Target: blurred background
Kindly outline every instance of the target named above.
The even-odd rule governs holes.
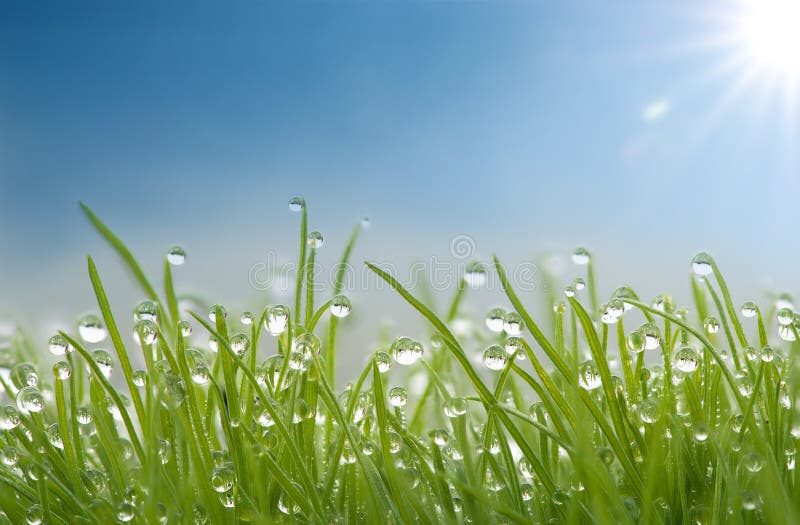
[[[400,274],[423,261],[465,262],[452,251],[453,238],[469,238],[471,259],[486,260],[495,252],[508,264],[547,264],[562,275],[552,282],[534,270],[533,286],[522,294],[534,306],[548,286],[560,289],[583,270],[568,261],[573,248],[584,245],[595,255],[602,299],[620,284],[631,284],[645,299],[664,291],[688,301],[689,261],[698,250],[711,251],[726,274],[736,302],[800,287],[795,240],[800,86],[800,8],[795,0],[729,1],[564,1],[353,2],[160,2],[4,3],[0,8],[0,316],[25,325],[41,345],[57,325],[73,328],[78,315],[96,308],[85,268],[87,252],[94,256],[118,316],[126,318],[141,295],[80,211],[78,201],[84,200],[129,246],[157,284],[166,250],[174,243],[186,247],[187,263],[175,271],[179,289],[241,311],[281,300],[279,291],[253,286],[253,269],[291,261],[296,255],[299,216],[286,209],[289,197],[303,195],[309,204],[310,227],[324,233],[320,262],[325,269],[337,260],[353,226],[366,216],[372,219],[353,254],[354,261],[392,262]],[[357,337],[348,340],[356,355],[387,319],[395,319],[394,333],[419,329],[418,321],[396,295],[359,285],[351,289]],[[477,318],[492,304],[506,304],[495,288],[471,292]]]

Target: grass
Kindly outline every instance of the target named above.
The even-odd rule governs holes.
[[[344,391],[334,390],[336,336],[351,305],[342,294],[344,272],[338,272],[332,298],[313,296],[315,245],[307,242],[307,208],[301,199],[291,203],[301,214],[299,269],[292,306],[273,305],[237,320],[217,304],[204,311],[181,311],[170,264],[183,259],[175,253],[164,262],[163,290],[159,294],[126,247],[87,206],[81,205],[91,223],[117,253],[147,298],[135,308],[137,345],[125,345],[92,257],[86,263],[100,318],[82,318],[76,333],[55,333],[48,346],[59,358],[51,374],[41,368],[44,352],[18,332],[2,350],[1,388],[7,398],[0,413],[0,521],[7,523],[376,523],[799,523],[800,481],[794,463],[799,436],[797,320],[785,296],[763,311],[750,302],[737,311],[716,262],[705,253],[692,259],[692,309],[678,308],[668,295],[645,303],[628,287],[619,288],[605,305],[599,303],[591,254],[579,249],[573,258],[586,273],[558,296],[549,296],[551,311],[538,323],[517,295],[499,259],[493,265],[508,300],[509,311],[493,311],[468,338],[451,329],[470,293],[463,278],[442,317],[379,267],[367,266],[431,326],[425,342],[387,335]],[[357,226],[345,248],[341,262],[348,263],[361,229]],[[421,391],[402,386],[412,374],[425,377]],[[113,353],[97,349],[101,335]]]

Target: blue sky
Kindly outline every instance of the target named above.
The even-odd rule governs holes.
[[[712,74],[731,52],[688,45],[718,32],[717,23],[702,13],[730,10],[731,2],[445,2],[244,2],[30,3],[4,4],[0,18],[0,243],[0,310],[46,304],[58,312],[71,312],[75,290],[87,288],[83,277],[84,253],[105,253],[78,211],[77,200],[89,202],[154,269],[168,244],[182,241],[198,261],[189,276],[231,294],[247,289],[245,277],[213,277],[220,266],[240,275],[269,249],[293,254],[296,220],[285,211],[288,197],[304,194],[312,206],[312,222],[337,246],[363,214],[375,223],[358,257],[405,262],[414,254],[446,253],[449,239],[460,233],[474,237],[480,253],[519,258],[586,244],[596,250],[610,289],[624,280],[655,294],[664,285],[685,287],[689,258],[700,249],[711,250],[747,294],[765,291],[775,282],[798,287],[793,271],[798,250],[790,238],[797,215],[793,202],[798,189],[797,140],[786,125],[796,117],[782,106],[780,96],[750,89],[722,105],[738,70]],[[83,292],[79,304],[91,307],[90,297]]]

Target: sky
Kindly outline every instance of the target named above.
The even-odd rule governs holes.
[[[247,277],[254,267],[272,257],[289,262],[296,252],[298,217],[287,210],[287,199],[300,194],[308,201],[311,227],[324,233],[323,264],[336,260],[353,225],[366,215],[372,221],[353,257],[357,260],[391,261],[401,267],[434,257],[453,261],[452,239],[466,235],[478,259],[496,253],[508,261],[540,260],[546,254],[568,255],[578,245],[592,249],[605,293],[628,282],[647,296],[666,290],[687,297],[689,259],[698,251],[709,250],[727,274],[737,300],[800,287],[794,231],[798,185],[797,117],[788,88],[749,66],[736,46],[719,37],[737,11],[736,2],[668,1],[567,1],[368,2],[63,2],[5,3],[0,12],[0,311],[32,326],[71,319],[94,306],[84,264],[91,252],[121,309],[139,295],[78,209],[80,199],[90,205],[133,249],[147,271],[156,274],[171,243],[183,244],[190,255],[178,278],[182,286],[234,304],[256,304],[263,299]],[[403,308],[387,295],[377,294],[377,304]],[[567,264],[565,280],[577,272]]]

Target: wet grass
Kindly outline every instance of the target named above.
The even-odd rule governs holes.
[[[146,299],[135,308],[137,344],[125,344],[98,270],[90,257],[86,263],[99,315],[81,318],[75,332],[53,334],[48,347],[58,360],[51,372],[44,369],[48,354],[18,332],[0,346],[3,409],[0,413],[0,521],[8,523],[307,523],[795,523],[800,520],[795,446],[799,437],[797,320],[789,297],[779,297],[762,312],[753,302],[736,309],[715,260],[703,253],[691,260],[692,306],[679,308],[667,294],[644,302],[628,287],[620,287],[604,305],[598,299],[591,253],[578,249],[572,259],[585,274],[549,300],[552,311],[536,318],[519,298],[498,258],[488,267],[472,266],[453,292],[453,301],[440,315],[380,268],[369,265],[375,276],[396,290],[398,299],[429,322],[430,332],[421,341],[391,333],[365,357],[363,369],[341,392],[334,388],[337,334],[352,306],[343,292],[344,272],[337,274],[332,297],[315,298],[312,269],[319,238],[307,232],[306,202],[294,198],[290,207],[301,213],[299,268],[292,305],[268,305],[260,312],[230,316],[222,305],[187,307],[176,292],[172,271],[185,255],[176,247],[165,257],[162,289],[158,292],[127,248],[85,205],[84,212],[134,277]],[[507,296],[507,307],[474,322],[469,333],[454,329],[470,284],[483,279],[494,271]],[[347,264],[362,227],[356,226],[340,261]]]

